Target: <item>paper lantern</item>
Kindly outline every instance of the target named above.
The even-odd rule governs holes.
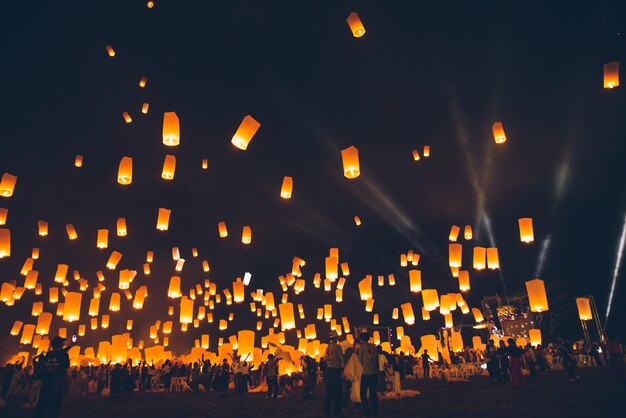
[[[110,45],[106,45],[105,48],[109,56],[110,57],[114,57],[116,54],[112,46]]]
[[[491,248],[487,248],[487,264],[489,269],[499,269],[499,262],[498,249],[495,247],[489,247]]]
[[[356,226],[360,226],[361,224],[361,220],[360,220],[359,216],[354,216],[354,221]]]
[[[453,323],[453,318],[451,313],[447,313],[449,314],[444,314],[445,326],[447,328],[453,328],[454,324]]]
[[[325,273],[326,279],[333,281],[337,279],[338,277],[338,259],[334,257],[326,257],[325,260]]]
[[[466,225],[464,228],[464,238],[467,240],[471,240],[473,235],[472,233],[472,229],[471,225]]]
[[[132,118],[131,117],[128,113],[129,112],[123,112],[123,114],[122,115],[126,123],[128,124],[132,122]]]
[[[295,327],[295,318],[294,311],[292,303],[282,303],[277,307],[279,308],[281,328],[282,331],[296,328]]]
[[[121,297],[119,293],[115,292],[111,294],[109,306],[109,311],[111,311],[116,312],[120,310],[120,305]]]
[[[421,293],[422,295],[423,304],[424,308],[428,311],[432,311],[439,307],[439,297],[436,289],[423,289]]]
[[[33,302],[31,313],[32,316],[39,316],[43,311],[43,302],[39,301],[37,302]]]
[[[95,298],[95,297],[90,300],[90,302],[88,311],[88,315],[93,317],[94,316],[98,316],[99,312],[100,298]]]
[[[121,237],[125,236],[127,235],[127,231],[126,220],[125,218],[118,218],[116,225],[117,235]]]
[[[132,183],[132,179],[133,165],[132,158],[125,156],[121,160],[119,164],[118,171],[118,183],[122,185],[128,185]]]
[[[580,298],[576,298],[576,302],[578,310],[580,320],[585,321],[593,319],[592,308],[591,310],[590,298],[581,297]]]
[[[619,86],[619,62],[615,61],[615,62],[606,63],[603,67],[604,71],[604,88],[612,89]]]
[[[245,116],[231,140],[231,143],[236,147],[241,150],[246,150],[250,142],[257,131],[261,125],[260,123],[255,120],[251,115]]]
[[[63,320],[68,322],[72,322],[80,320],[80,311],[82,298],[82,294],[77,292],[68,292],[65,296],[64,308],[63,313]]]
[[[30,270],[26,275],[24,286],[26,289],[30,289],[31,290],[36,288],[38,276],[38,272],[34,270]]]
[[[47,312],[43,312],[38,316],[37,327],[36,325],[36,330],[35,332],[39,335],[45,335],[49,333],[49,330],[53,317],[52,313]]]
[[[395,278],[394,274],[389,274],[388,277],[388,282],[390,286],[395,286]]]
[[[323,314],[324,320],[329,323],[332,317],[332,305],[330,304],[325,304],[323,308]]]
[[[486,252],[487,254],[486,248],[482,247],[474,247],[473,252],[473,268],[477,270],[481,270],[485,269],[486,265]]]
[[[56,271],[55,276],[55,282],[62,283],[65,281],[67,273],[69,266],[64,264],[59,264]]]
[[[451,228],[449,235],[449,241],[455,242],[457,241],[460,230],[460,227],[455,225],[454,224]]]
[[[170,280],[168,291],[168,297],[173,298],[178,298],[182,296],[181,289],[180,291],[181,277],[179,276],[172,276]]]
[[[20,344],[27,345],[32,343],[32,342],[36,327],[34,324],[25,324],[22,330],[22,334],[20,338]]]
[[[534,280],[526,281],[526,285],[528,296],[530,308],[532,312],[543,312],[549,309],[545,288],[543,280],[537,279],[532,279]]]
[[[482,313],[480,309],[476,308],[472,308],[472,313],[476,322],[476,323],[480,323],[484,321],[484,318]]]
[[[122,258],[122,254],[117,251],[113,251],[110,256],[105,266],[109,269],[114,270],[121,259]]]
[[[343,167],[344,172],[344,176],[349,179],[354,179],[360,175],[360,166],[359,161],[358,150],[355,146],[351,146],[341,151]]]
[[[38,232],[39,236],[47,236],[48,234],[48,223],[45,221],[38,220]]]
[[[405,303],[400,306],[403,314],[404,320],[407,325],[413,325],[415,322],[415,318],[413,310],[411,303]]]
[[[180,129],[179,118],[175,112],[164,112],[163,120],[162,139],[164,145],[169,146],[178,146],[180,143]]]
[[[132,280],[133,275],[132,271],[128,269],[124,269],[119,272],[118,288],[122,290],[128,289]]]
[[[293,186],[293,181],[292,177],[286,176],[284,176],[281,188],[280,197],[284,199],[290,199],[292,194]]]
[[[6,208],[0,208],[0,226],[2,226],[6,224],[6,220],[8,215],[8,209]]]
[[[66,230],[68,237],[70,240],[74,240],[78,238],[78,236],[75,227],[71,224],[67,224],[66,226]]]
[[[188,298],[183,295],[180,302],[180,315],[179,319],[181,324],[187,324],[193,322],[194,300]]]
[[[418,161],[420,160],[420,156],[418,151],[413,149],[412,154],[414,161]]]
[[[357,12],[351,12],[348,16],[346,20],[348,24],[353,35],[353,37],[358,38],[362,37],[366,31],[363,25]]]
[[[458,273],[459,286],[459,290],[463,292],[470,290],[470,283],[469,272],[465,270],[460,270]]]
[[[233,283],[233,298],[235,303],[240,303],[244,301],[245,297],[245,295],[244,284],[240,278],[239,278],[234,282]]]
[[[430,320],[430,311],[426,310],[423,306],[422,309],[422,319],[425,320]]]
[[[457,353],[463,351],[464,345],[461,333],[453,331],[451,334],[451,345],[452,351],[457,352]]]
[[[146,76],[142,76],[138,84],[140,86],[138,87],[144,88],[146,86],[148,79]]]
[[[507,139],[501,122],[495,122],[492,126],[492,130],[495,142],[495,143],[500,144],[506,142]]]
[[[10,257],[11,253],[11,234],[9,229],[4,228],[0,228],[0,258]]]
[[[17,177],[8,173],[4,173],[0,180],[0,196],[5,197],[11,197],[13,194],[17,179]]]
[[[358,283],[358,286],[360,294],[360,299],[366,301],[372,298],[373,297],[372,286],[372,276],[368,275]]]
[[[101,249],[105,249],[108,248],[108,232],[110,232],[106,229],[98,229],[97,236],[97,248]],[[118,222],[119,224],[119,219]]]
[[[461,267],[462,263],[462,245],[457,243],[449,243],[449,263],[450,267]]]
[[[242,237],[241,239],[243,244],[249,244],[251,243],[252,233],[250,226],[244,226],[242,230]]]
[[[520,235],[520,240],[525,243],[529,243],[534,241],[534,236],[532,218],[520,218],[518,221],[519,225]]]
[[[425,145],[423,148],[423,155],[426,159],[427,158],[430,156],[430,146]]]
[[[530,329],[528,332],[530,341],[532,346],[535,347],[542,344],[542,338],[540,329]]]
[[[163,166],[162,171],[161,177],[166,180],[171,180],[174,178],[176,165],[176,157],[173,155],[166,155],[165,158]]]
[[[3,282],[1,287],[0,290],[0,301],[6,303],[11,300],[12,300],[15,287],[12,283],[7,282]]]
[[[159,208],[158,214],[157,221],[156,229],[162,231],[167,231],[169,226],[169,222],[171,211],[171,210],[163,208]]]
[[[402,267],[406,267],[408,262],[407,263],[407,259],[406,254],[401,254],[400,257],[400,266]]]
[[[368,312],[372,312],[374,306],[374,302],[375,302],[373,298],[371,298],[366,301],[365,311]]]
[[[83,163],[83,156],[81,155],[76,155],[75,157],[74,166],[78,168],[82,167]]]

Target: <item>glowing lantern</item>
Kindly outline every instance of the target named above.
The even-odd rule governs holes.
[[[458,272],[459,287],[460,291],[464,292],[470,290],[470,283],[469,272],[466,270],[462,270]]]
[[[48,223],[45,221],[38,220],[38,232],[39,236],[47,236],[48,234]]]
[[[334,257],[326,257],[325,260],[325,274],[327,279],[333,281],[337,279],[338,277],[338,259]]]
[[[498,269],[499,267],[499,262],[498,249],[495,247],[489,247],[491,248],[487,248],[487,260],[488,268],[491,269]]]
[[[124,269],[119,272],[118,288],[122,290],[128,289],[132,280],[133,274],[132,270]]]
[[[292,194],[293,186],[293,181],[292,177],[288,176],[284,176],[281,188],[280,197],[284,199],[290,199]]]
[[[542,338],[540,329],[530,329],[528,332],[531,345],[535,347],[542,344]]]
[[[473,252],[473,268],[477,270],[481,270],[485,269],[486,265],[486,248],[482,247],[474,247]]]
[[[92,298],[90,301],[88,313],[89,316],[98,316],[99,312],[100,298]]]
[[[615,61],[617,62],[612,62],[604,64],[603,68],[604,70],[604,88],[612,89],[619,86],[619,62]]]
[[[358,150],[355,146],[351,146],[341,151],[342,159],[343,164],[344,176],[349,179],[354,179],[360,175],[360,166],[359,161]]]
[[[20,344],[25,344],[23,345],[31,344],[35,332],[36,326],[33,324],[25,324],[22,330],[22,335],[20,339]]]
[[[482,312],[477,308],[472,308],[472,312],[476,323],[480,323],[484,321],[484,318]]]
[[[39,301],[40,302],[33,302],[31,313],[32,316],[39,316],[43,311],[43,302]]]
[[[105,48],[107,52],[110,57],[114,57],[116,54],[114,50],[111,45],[106,45]]]
[[[163,208],[159,208],[158,214],[157,221],[156,229],[162,231],[167,231],[169,226],[169,220],[171,212],[171,210]]]
[[[0,180],[0,196],[7,197],[11,197],[13,194],[15,186],[17,179],[17,177],[8,173],[4,173]]]
[[[115,312],[119,311],[120,309],[120,303],[121,297],[119,293],[115,292],[111,294],[111,296],[109,306],[109,310]]]
[[[83,163],[83,156],[81,155],[77,155],[76,154],[74,163],[75,167],[79,168],[82,167]]]
[[[400,266],[402,267],[406,267],[407,265],[407,258],[406,254],[401,254],[400,259]]]
[[[447,313],[449,314],[444,314],[445,326],[447,328],[453,328],[453,318],[451,313]]]
[[[495,122],[492,126],[492,130],[495,142],[495,143],[500,144],[506,142],[507,139],[501,122]]]
[[[400,306],[401,307],[405,323],[408,325],[413,325],[415,322],[415,318],[413,310],[411,303],[405,303]]]
[[[347,262],[344,262],[340,264],[341,269],[344,276],[349,276],[350,274],[349,266]]]
[[[55,276],[55,282],[62,283],[65,281],[67,273],[69,266],[64,264],[59,264],[56,271]]]
[[[149,109],[149,103],[145,103],[145,101],[142,105],[141,112],[143,114],[147,114]]]
[[[38,276],[38,272],[34,270],[30,270],[26,275],[24,286],[27,289],[35,289],[37,282]]]
[[[366,301],[372,298],[373,297],[372,286],[372,276],[368,275],[358,283],[359,290],[360,294],[360,299]]]
[[[184,296],[180,300],[180,323],[185,324],[192,323],[193,321],[194,301]]]
[[[132,183],[132,177],[133,165],[132,158],[126,156],[121,159],[118,169],[118,183],[122,185],[128,185]]]
[[[163,128],[162,132],[163,144],[167,146],[175,146],[179,145],[180,141],[180,129],[179,118],[175,112],[164,112],[163,123]]]
[[[526,284],[530,308],[532,312],[540,312],[547,311],[549,308],[546,294],[545,287],[543,280],[537,279],[532,279],[534,280],[527,281]]]
[[[457,243],[450,243],[449,246],[449,263],[450,267],[461,267],[462,261],[462,245]]]
[[[102,249],[104,249],[108,247],[108,232],[110,232],[106,229],[99,229],[97,235],[97,248]]]
[[[590,303],[590,299],[582,297],[580,298],[576,298],[576,302],[578,310],[580,321],[584,321],[593,319],[593,316]]]
[[[420,160],[420,156],[418,151],[413,149],[412,154],[414,161],[418,161]]]
[[[114,270],[121,259],[122,258],[122,254],[116,251],[113,251],[110,256],[105,266],[109,269]]]
[[[348,24],[353,35],[353,37],[358,38],[362,37],[366,31],[363,25],[357,12],[351,12],[347,18],[346,21]]]
[[[534,241],[534,236],[532,218],[520,218],[518,221],[519,225],[520,235],[520,240],[525,243],[529,243]]]
[[[148,79],[146,78],[148,77],[142,76],[139,82],[139,86],[142,88],[144,88],[146,85]]]
[[[422,319],[425,320],[430,320],[430,311],[426,310],[423,306],[422,309]]]
[[[464,238],[467,240],[471,240],[473,235],[472,233],[472,229],[471,225],[466,225],[464,228]]]
[[[37,327],[36,325],[36,330],[35,332],[39,335],[44,335],[48,334],[51,323],[53,317],[52,313],[47,312],[43,312],[38,316]]]
[[[66,231],[70,240],[74,240],[77,239],[78,236],[76,231],[73,225],[71,224],[67,224],[66,227]]]
[[[361,224],[361,220],[360,220],[359,216],[354,216],[354,221],[356,226],[360,226]]]
[[[324,320],[329,323],[332,317],[332,305],[330,304],[325,304],[323,308],[323,314]]]
[[[161,177],[166,180],[172,180],[174,177],[176,165],[176,157],[172,155],[166,155],[163,166],[162,170],[162,174]]]
[[[243,244],[250,244],[251,242],[252,232],[250,226],[244,226],[242,230],[242,237],[241,239]]]
[[[233,298],[235,303],[240,303],[244,301],[245,297],[245,295],[244,284],[240,278],[238,278],[233,284]]]
[[[372,312],[374,306],[374,302],[375,302],[373,298],[371,298],[366,301],[365,311],[368,312]]]
[[[281,329],[282,331],[296,328],[295,327],[295,317],[293,305],[292,303],[282,303],[278,305],[280,315]]]
[[[449,241],[455,242],[457,241],[460,230],[460,227],[455,225],[454,224],[451,228],[449,235]]]
[[[456,352],[460,352],[464,349],[464,345],[461,333],[453,331],[451,334],[451,345],[452,351]]]
[[[436,289],[422,289],[422,296],[423,304],[424,308],[428,311],[432,311],[439,307],[439,297]]]
[[[181,289],[180,291],[181,277],[179,276],[172,276],[170,280],[170,282],[168,290],[168,297],[173,298],[178,298],[182,296]]]
[[[121,237],[122,236],[126,236],[127,234],[126,218],[118,218],[116,226],[117,231],[117,235]]]
[[[68,292],[65,296],[64,308],[63,315],[63,320],[69,322],[73,322],[79,320],[80,316],[80,311],[82,298],[82,294],[77,292]]]
[[[430,156],[430,146],[425,145],[423,148],[423,156],[427,158],[428,157]]]
[[[132,118],[131,117],[128,113],[129,112],[123,112],[123,117],[126,123],[128,124],[132,122]]]
[[[11,253],[11,238],[10,229],[0,228],[0,258],[10,257]]]
[[[231,141],[233,145],[241,150],[246,150],[251,140],[261,125],[260,123],[255,120],[252,116],[248,115],[244,117],[244,118],[238,128]]]

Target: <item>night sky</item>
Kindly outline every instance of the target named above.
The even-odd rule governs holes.
[[[391,309],[409,300],[419,317],[422,296],[408,293],[408,270],[399,266],[400,254],[412,249],[420,253],[423,287],[446,292],[459,291],[448,266],[448,234],[451,224],[474,226],[474,241],[464,244],[464,265],[470,269],[472,289],[465,298],[473,308],[483,295],[525,293],[524,281],[534,279],[543,240],[552,236],[541,276],[550,292],[553,288],[572,296],[594,294],[603,324],[626,209],[625,112],[624,86],[611,90],[602,88],[603,63],[626,60],[626,22],[623,5],[604,1],[550,5],[542,2],[459,2],[344,1],[157,1],[151,10],[141,1],[16,2],[2,12],[2,138],[0,142],[0,171],[18,175],[14,196],[0,199],[0,207],[9,208],[7,223],[12,235],[12,257],[0,260],[0,282],[25,279],[18,272],[34,246],[42,252],[35,266],[45,290],[41,297],[29,292],[11,308],[0,304],[0,361],[19,350],[18,338],[8,335],[14,320],[37,323],[29,314],[34,300],[44,300],[46,312],[57,309],[47,302],[57,263],[70,264],[70,290],[79,288],[71,276],[75,269],[94,286],[98,269],[108,278],[99,313],[108,313],[109,294],[117,287],[117,273],[103,268],[112,250],[124,253],[118,268],[139,270],[131,289],[147,283],[150,293],[142,312],[123,299],[121,312],[111,314],[110,330],[88,331],[80,346],[91,346],[125,330],[126,319],[135,319],[133,336],[149,345],[148,328],[156,319],[168,320],[166,289],[174,269],[170,248],[178,246],[187,262],[182,273],[184,294],[208,277],[222,289],[249,270],[253,276],[244,305],[217,304],[214,323],[170,335],[170,348],[182,353],[202,332],[211,334],[211,348],[240,328],[252,329],[258,318],[249,313],[249,292],[258,288],[274,291],[278,303],[281,293],[277,277],[291,271],[292,257],[303,257],[307,290],[289,301],[305,304],[306,319],[297,321],[298,329],[313,321],[317,307],[334,302],[334,293],[312,287],[314,273],[324,273],[324,260],[330,247],[339,247],[341,260],[351,265],[342,304],[335,304],[334,318],[348,314],[352,325],[372,322],[358,295],[357,282],[367,274],[396,274],[396,287],[374,287],[375,309],[384,325],[405,325],[391,319]],[[471,247],[491,246],[486,219],[490,220],[506,291],[499,272],[471,270]],[[624,279],[619,276],[608,324],[622,339],[626,338]],[[229,143],[243,117],[250,114],[262,124],[245,153]],[[162,145],[162,113],[175,110],[181,122],[181,145],[174,148]],[[360,150],[361,176],[351,181],[343,176],[340,150],[352,145]],[[420,320],[405,330],[414,340],[444,324],[438,313],[428,324]],[[133,184],[121,187],[116,180],[121,157],[134,158]],[[522,216],[534,219],[535,243],[521,244],[516,220]],[[367,31],[363,38],[353,38],[345,19],[357,10]],[[177,156],[176,176],[170,183],[159,176],[166,153]],[[172,209],[168,232],[155,230],[159,207]],[[490,128],[495,121],[502,121],[509,141],[496,145]],[[278,194],[285,175],[294,178],[293,198],[284,201]],[[97,228],[109,228],[109,249],[96,250]],[[156,252],[150,277],[141,273],[147,249]],[[128,237],[115,236],[116,218],[127,218]],[[414,162],[410,151],[430,145],[431,156]],[[217,322],[235,311],[235,321],[226,331],[218,332]],[[50,236],[37,236],[37,220],[49,221]],[[241,244],[242,226],[252,227],[252,245]],[[91,288],[83,295],[82,323],[86,324]],[[226,221],[230,237],[219,239],[216,223]],[[74,224],[80,238],[68,241],[65,224]],[[84,156],[83,168],[73,167],[76,153]],[[324,342],[328,328],[318,323],[318,335]],[[202,273],[202,259],[210,261],[211,273]],[[139,113],[143,102],[151,104],[147,116]],[[117,53],[112,59],[104,48],[110,43]],[[134,120],[127,125],[121,115],[126,110]],[[141,76],[149,77],[146,88],[137,86]],[[201,159],[209,159],[209,170],[201,170]],[[191,258],[191,248],[197,247],[201,257]],[[360,228],[354,225],[355,214],[363,220]],[[274,320],[265,320],[263,335]]]

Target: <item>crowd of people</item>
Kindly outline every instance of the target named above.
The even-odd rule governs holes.
[[[519,386],[524,385],[526,376],[533,377],[552,368],[564,368],[572,381],[579,379],[580,366],[610,366],[616,378],[625,381],[624,356],[621,344],[610,340],[601,346],[597,343],[573,345],[560,338],[545,347],[535,346],[518,347],[515,340],[501,341],[496,345],[491,339],[483,351],[468,347],[457,353],[451,352],[448,360],[440,352],[432,353],[425,350],[418,356],[400,352],[396,354],[383,352],[382,347],[371,344],[369,334],[363,332],[353,345],[338,342],[338,335],[333,332],[326,350],[319,362],[308,356],[301,357],[300,372],[279,375],[279,363],[285,359],[270,354],[265,362],[255,365],[235,355],[216,364],[204,359],[188,364],[175,360],[168,360],[158,365],[146,362],[133,364],[133,362],[71,367],[63,339],[56,337],[51,341],[51,351],[35,358],[31,364],[16,363],[7,365],[0,371],[0,399],[7,403],[35,407],[34,417],[57,417],[64,394],[80,397],[95,395],[108,397],[112,401],[122,401],[151,391],[204,393],[213,392],[222,398],[231,393],[264,392],[268,400],[277,399],[280,393],[288,397],[294,386],[302,387],[301,399],[313,399],[315,385],[325,384],[324,413],[328,416],[338,416],[349,408],[360,409],[364,416],[377,415],[379,398],[386,397],[386,392],[399,394],[404,381],[408,378],[429,380],[434,377],[450,380],[450,374],[444,371],[470,365],[479,375],[484,368],[492,381]]]

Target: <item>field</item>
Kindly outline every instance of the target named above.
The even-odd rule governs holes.
[[[587,369],[582,371],[582,379],[571,383],[564,372],[547,373],[529,381],[525,387],[517,388],[491,382],[486,377],[474,377],[469,382],[449,383],[436,381],[427,383],[410,381],[405,388],[421,390],[421,395],[414,398],[382,402],[379,415],[387,417],[474,417],[478,418],[499,417],[586,417],[616,417],[626,404],[624,397],[626,385],[614,383],[606,369]],[[252,393],[241,395],[230,394],[226,399],[218,398],[212,393],[203,395],[150,393],[142,399],[137,396],[132,400],[112,404],[105,398],[66,398],[61,414],[63,418],[114,417],[152,418],[179,417],[316,417],[323,416],[323,404],[324,388],[317,386],[315,400],[300,400],[300,388],[293,389],[290,396],[271,401],[265,399],[263,394]],[[32,416],[32,409],[0,409],[0,416],[20,418]],[[346,416],[359,416],[349,412]]]

